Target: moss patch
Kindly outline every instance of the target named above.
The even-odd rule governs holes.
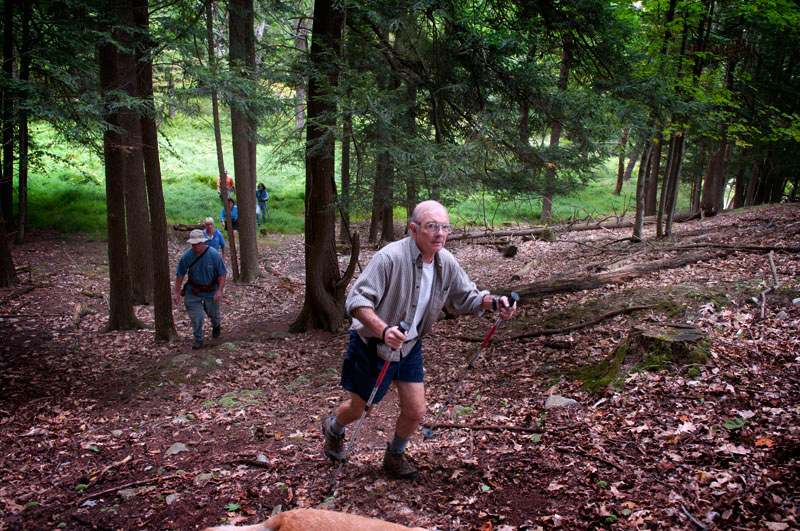
[[[628,337],[623,340],[611,354],[598,363],[580,368],[573,372],[572,376],[581,382],[584,388],[591,392],[595,393],[607,387],[620,385],[631,371],[637,370],[658,371],[675,366],[696,365],[705,364],[708,359],[710,344],[708,337],[698,328],[690,325],[676,324],[650,325],[646,327],[634,327]]]

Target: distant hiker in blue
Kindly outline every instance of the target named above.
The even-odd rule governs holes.
[[[238,231],[238,209],[233,199],[229,199],[229,204],[231,213],[231,219],[234,231]],[[221,215],[220,218],[224,228],[227,230],[227,227],[225,223],[225,208],[223,207],[221,211]]]
[[[267,217],[267,202],[269,199],[269,195],[263,183],[259,183],[257,187],[256,195],[257,201],[257,222],[260,226],[262,223],[266,223]]]
[[[238,231],[238,209],[233,199],[229,199],[230,213],[233,231],[233,238],[235,244]],[[225,221],[225,208],[223,207],[221,211],[221,215],[220,217],[224,229],[227,230],[228,228]]]
[[[212,217],[207,217],[204,221],[204,226],[205,228],[203,233],[207,240],[206,243],[209,247],[216,249],[224,260],[225,241],[221,232],[215,228],[215,224]]]
[[[203,332],[204,312],[209,315],[212,325],[212,338],[219,338],[221,331],[221,320],[220,305],[226,280],[227,271],[221,256],[216,250],[206,244],[207,240],[202,230],[196,229],[191,232],[187,242],[191,245],[191,249],[184,252],[177,265],[173,300],[177,304],[181,296],[184,296],[184,303],[191,322],[194,339],[191,349],[200,349],[203,344]],[[187,282],[183,286],[183,279],[188,276]]]

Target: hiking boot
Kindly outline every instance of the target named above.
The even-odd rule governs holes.
[[[212,338],[216,339],[220,336],[221,332],[221,325],[217,325],[219,326],[213,326],[212,329]]]
[[[405,457],[404,452],[390,452],[387,444],[387,450],[384,456],[383,466],[383,470],[393,477],[397,479],[416,480],[418,476],[418,472],[409,462]]]
[[[202,339],[195,338],[192,344],[192,349],[198,349],[202,348],[203,344],[203,343]]]
[[[324,439],[324,453],[332,462],[341,461],[344,459],[344,433],[337,435],[330,430],[330,425],[335,418],[335,415],[331,415],[322,419],[322,428]]]

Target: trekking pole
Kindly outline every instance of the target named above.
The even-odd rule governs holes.
[[[353,435],[346,450],[344,457],[340,462],[329,484],[329,489],[333,491],[337,477],[347,459],[350,452],[356,439],[363,422],[364,421],[391,361],[391,356],[385,361],[377,379],[374,387],[357,424]],[[403,333],[407,332],[410,328],[410,326],[406,321],[401,321],[397,328]]]
[[[483,341],[470,361],[464,373],[458,383],[451,392],[446,401],[439,410],[433,422],[429,428],[424,428],[423,433],[424,439],[429,439],[433,437],[433,430],[437,423],[443,412],[450,404],[455,394],[462,384],[471,369],[472,369],[482,350],[488,343],[501,322],[502,318],[498,316],[496,320]],[[516,292],[512,292],[509,298],[512,300],[511,305],[512,306],[521,300]]]

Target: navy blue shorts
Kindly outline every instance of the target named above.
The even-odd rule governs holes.
[[[367,403],[385,361],[377,355],[375,346],[366,344],[355,331],[351,330],[348,348],[343,364],[341,380],[341,385],[348,391],[355,393]],[[424,374],[421,346],[419,339],[409,353],[397,363],[391,361],[373,401],[375,405],[382,400],[393,380],[405,382],[419,383],[423,382]]]

